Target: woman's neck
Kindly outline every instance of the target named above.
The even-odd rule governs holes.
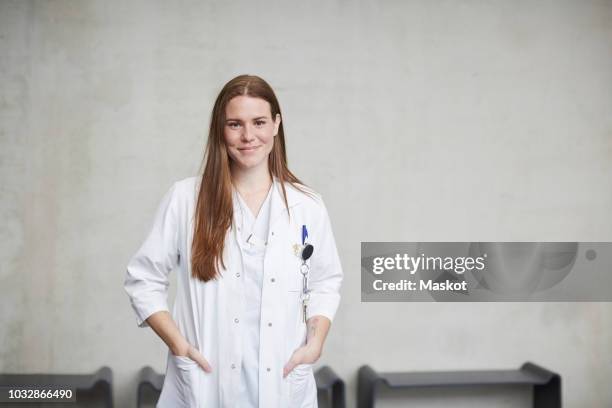
[[[272,178],[270,174],[267,165],[245,170],[233,166],[231,167],[232,181],[237,190],[244,196],[246,196],[268,191],[272,183]]]

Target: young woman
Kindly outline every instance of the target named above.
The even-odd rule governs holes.
[[[228,82],[217,97],[212,114],[203,175],[176,182],[163,197],[149,235],[128,264],[125,285],[140,327],[150,326],[169,347],[166,376],[157,407],[260,407],[264,408],[317,407],[317,395],[312,366],[320,357],[329,328],[338,307],[343,275],[327,211],[320,195],[303,185],[288,169],[280,107],[272,88],[258,76],[241,75]],[[167,303],[168,273],[178,269],[176,299],[171,317]]]

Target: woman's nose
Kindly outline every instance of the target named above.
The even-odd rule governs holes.
[[[254,132],[252,128],[248,124],[243,127],[242,138],[242,140],[246,142],[253,140],[255,136],[254,137]]]

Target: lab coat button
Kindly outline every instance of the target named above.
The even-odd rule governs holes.
[[[271,321],[270,323],[269,321],[268,326],[271,327],[272,325]]]
[[[269,373],[271,371],[270,367],[268,367],[267,370]]]
[[[235,318],[234,321],[235,323],[239,323],[239,319],[237,318]]]
[[[271,282],[275,282],[275,278],[271,278],[270,280]]]
[[[240,277],[240,273],[238,273],[240,272],[236,273],[236,277]]]
[[[236,366],[233,362],[231,365],[232,370],[233,369],[237,368],[236,367]]]

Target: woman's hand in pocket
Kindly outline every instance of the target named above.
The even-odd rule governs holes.
[[[212,372],[212,368],[208,362],[200,352],[199,350],[194,347],[190,344],[187,344],[181,348],[175,355],[177,357],[181,357],[188,358],[194,361],[200,365],[204,371],[208,373]]]
[[[313,342],[305,345],[295,350],[287,363],[284,367],[283,372],[283,377],[286,377],[297,365],[302,364],[312,364],[316,362],[320,357],[321,353],[321,347],[317,343]]]

